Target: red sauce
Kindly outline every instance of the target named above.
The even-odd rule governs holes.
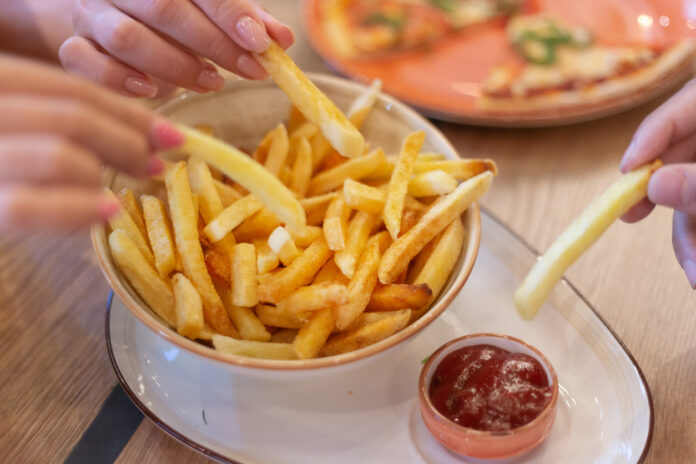
[[[513,353],[491,345],[476,345],[459,349],[446,356],[438,366],[432,378],[429,388],[429,393],[432,404],[440,413],[459,425],[483,431],[505,431],[524,425],[538,416],[551,400],[552,390],[543,367],[534,357],[520,353]]]

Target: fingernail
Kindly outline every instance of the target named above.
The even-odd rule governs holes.
[[[117,199],[112,196],[106,196],[102,199],[98,214],[102,220],[108,220],[119,212],[120,208],[120,204]]]
[[[197,84],[202,88],[208,90],[218,90],[222,88],[224,84],[224,78],[215,70],[204,68],[199,72],[197,79]]]
[[[248,77],[252,79],[261,80],[265,80],[268,76],[264,68],[254,59],[250,56],[246,54],[239,55],[237,62],[237,67],[240,72],[244,74]]]
[[[148,176],[154,176],[159,175],[163,173],[165,169],[165,165],[162,159],[156,156],[152,156],[148,161],[147,168],[147,172]]]
[[[150,98],[155,96],[158,90],[156,86],[147,80],[140,77],[132,76],[128,76],[124,81],[124,88],[129,92],[134,95],[138,97],[145,97]]]
[[[620,171],[624,173],[630,170],[629,165],[629,159],[633,157],[635,151],[636,145],[635,139],[631,141],[622,158],[620,164]]]
[[[655,203],[674,208],[678,208],[683,205],[685,190],[688,188],[686,176],[681,170],[673,169],[660,169],[653,174],[648,186],[648,198]]]
[[[185,138],[183,134],[176,129],[172,124],[164,120],[161,120],[156,123],[155,130],[155,137],[157,148],[162,150],[172,148],[181,145],[185,142]]]
[[[686,274],[688,280],[692,288],[696,289],[696,263],[692,260],[688,260],[681,264]]]
[[[248,49],[250,51],[261,53],[267,50],[270,45],[271,40],[266,31],[265,26],[248,16],[244,16],[238,20],[236,26],[237,32],[241,40]]]

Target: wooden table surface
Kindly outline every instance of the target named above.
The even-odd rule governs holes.
[[[0,437],[0,449],[8,462],[63,462],[88,427],[117,382],[106,349],[104,335],[105,306],[109,288],[97,266],[86,231],[67,236],[41,234],[29,237],[0,237]],[[696,463],[696,402],[696,313],[694,294],[674,257],[671,245],[671,213],[659,208],[646,220],[636,225],[616,224],[566,274],[623,340],[641,366],[652,391],[656,415],[654,438],[646,463]],[[589,123],[547,129],[494,129],[445,124],[439,125],[463,156],[490,157],[497,162],[501,172],[482,204],[538,249],[544,249],[589,202],[617,177],[619,159],[637,125],[660,101],[615,116]],[[146,419],[142,422],[119,455],[117,463],[201,463],[209,461],[175,441]],[[297,42],[291,53],[304,70],[327,71],[302,36],[297,1],[263,1],[270,10],[297,30]]]

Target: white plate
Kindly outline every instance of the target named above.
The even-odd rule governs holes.
[[[536,258],[536,253],[488,214],[482,214],[482,241],[476,266],[460,295],[441,317],[411,340],[372,359],[363,360],[335,371],[328,367],[313,377],[294,377],[282,382],[232,373],[222,365],[183,351],[147,329],[115,298],[107,314],[107,342],[113,365],[124,388],[136,405],[163,430],[193,448],[217,460],[249,464],[276,463],[473,463],[478,461],[454,455],[439,445],[428,433],[418,411],[417,382],[423,359],[446,341],[468,333],[483,332],[505,333],[523,339],[541,350],[555,366],[560,384],[560,398],[556,421],[548,439],[539,448],[505,463],[634,463],[643,461],[651,440],[654,417],[649,389],[639,368],[632,356],[586,301],[568,282],[558,285],[542,312],[533,322],[523,322],[512,307],[512,292]]]

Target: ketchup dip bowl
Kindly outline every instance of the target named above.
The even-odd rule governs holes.
[[[448,280],[430,308],[422,317],[391,336],[374,344],[355,351],[334,356],[303,360],[270,360],[227,354],[184,337],[168,327],[148,306],[133,288],[115,264],[108,247],[108,228],[102,224],[92,227],[92,242],[103,272],[117,296],[138,319],[156,336],[161,337],[179,349],[195,354],[203,361],[212,361],[237,374],[271,378],[275,380],[292,377],[293,372],[302,377],[325,374],[327,369],[335,370],[360,360],[375,359],[382,353],[405,342],[426,327],[443,313],[464,285],[472,270],[478,253],[481,231],[480,207],[475,202],[462,216],[466,237],[457,262]],[[193,126],[201,124],[212,127],[216,136],[240,148],[254,149],[265,133],[287,118],[291,103],[278,87],[271,81],[262,82],[233,79],[219,92],[207,94],[187,92],[175,97],[158,108],[158,112],[173,121]],[[361,130],[372,147],[381,147],[388,153],[398,153],[403,140],[410,132],[422,130],[427,134],[423,150],[441,153],[452,160],[458,157],[456,150],[438,129],[416,112],[389,96],[381,94]],[[365,86],[340,78],[318,74],[309,74],[310,79],[344,112],[354,99],[365,91]],[[109,170],[106,175],[106,185],[116,192],[125,187],[131,188],[137,197],[144,193],[157,195],[164,188],[162,182],[135,180]]]
[[[443,345],[431,355],[421,371],[419,382],[419,395],[421,415],[427,428],[437,441],[453,452],[467,456],[486,459],[502,459],[525,453],[540,444],[548,435],[554,422],[559,389],[556,373],[546,357],[535,348],[516,338],[504,335],[483,333],[467,335],[453,340]],[[530,356],[540,363],[551,388],[551,398],[535,418],[521,426],[503,431],[484,431],[459,425],[436,409],[430,395],[430,386],[437,368],[448,355],[457,350],[476,345],[489,345],[506,350],[512,353],[522,353]]]

